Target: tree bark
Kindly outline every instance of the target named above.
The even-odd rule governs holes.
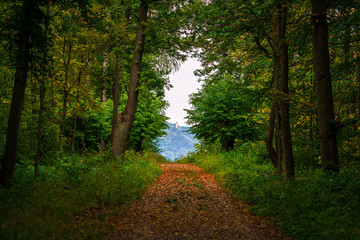
[[[70,37],[68,41],[69,43],[69,51],[67,54],[67,60],[64,59],[64,67],[65,71],[64,82],[65,82],[64,86],[63,105],[62,117],[60,125],[60,133],[59,140],[61,141],[65,130],[65,126],[67,107],[67,103],[69,92],[68,88],[67,87],[69,73],[69,69],[71,58],[72,48],[72,44],[70,39]],[[64,42],[63,51],[65,54],[66,50],[66,38],[64,38]],[[61,145],[63,144],[61,143],[60,143]]]
[[[117,124],[118,113],[118,109],[120,93],[120,77],[123,81],[122,66],[122,55],[121,50],[118,49],[116,52],[115,74],[112,88],[113,98],[113,115],[112,124],[111,135],[110,139],[112,145],[114,137],[114,136]],[[128,23],[130,16],[129,12],[128,14],[127,12],[125,17],[126,21],[125,31],[127,31],[128,27]],[[122,45],[124,45],[125,41],[125,35],[122,40],[121,46]]]
[[[75,108],[74,115],[73,126],[72,133],[71,148],[73,152],[75,149],[75,142],[76,136],[77,122],[79,118],[77,112]],[[78,74],[77,81],[78,86],[80,87],[82,74],[82,70],[80,70]],[[80,96],[78,92],[76,97],[77,101],[77,102],[80,106]],[[65,115],[66,117],[66,113],[65,111]]]
[[[310,143],[310,154],[311,170],[314,171],[315,169],[314,152],[313,145],[313,137],[314,139],[313,134],[313,113],[311,110],[310,115],[310,129],[309,133]]]
[[[273,97],[271,111],[269,121],[268,130],[267,135],[265,139],[265,144],[268,154],[273,165],[276,170],[278,166],[277,158],[277,154],[273,146],[273,139],[275,126],[276,114],[277,109],[276,104],[276,99],[277,98]]]
[[[63,94],[63,102],[62,117],[60,125],[60,131],[59,140],[62,141],[62,139],[65,129],[66,114],[67,110],[67,103],[69,92],[66,88],[67,87],[64,87]],[[61,145],[63,144],[61,143],[60,143]]]
[[[331,79],[330,68],[330,62],[328,42],[328,28],[326,11],[328,7],[328,1],[320,0],[312,0],[312,15],[311,17],[313,29],[314,62],[314,66],[317,94],[317,98],[319,119],[320,149],[322,167],[327,170],[331,170],[337,172],[339,171],[338,156],[334,110]]]
[[[312,90],[310,94],[310,101],[311,105],[310,114],[310,130],[309,134],[310,142],[309,150],[310,148],[310,152],[311,168],[313,172],[315,170],[315,166],[314,147],[314,115],[313,106],[315,106],[315,98],[314,93],[316,92],[316,88],[313,80],[311,80]],[[316,120],[316,116],[315,114],[315,118]]]
[[[280,109],[279,98],[281,71],[281,62],[279,50],[279,45],[278,41],[277,36],[273,38],[275,39],[273,43],[274,47],[273,52],[273,69],[274,87],[276,92],[274,97],[275,105],[275,114],[276,126],[275,124],[276,132],[276,165],[276,169],[278,173],[278,174],[282,174],[282,170],[283,150],[283,141],[281,131],[281,120]],[[278,24],[276,24],[275,29],[276,30],[275,34],[276,36],[277,32]],[[276,11],[277,21],[278,22],[279,21],[277,12]]]
[[[278,101],[276,103],[276,143],[277,161],[277,168],[276,168],[279,175],[281,175],[283,171],[282,162],[283,164],[283,139],[281,131],[281,118],[280,109]]]
[[[125,154],[126,146],[132,126],[135,116],[138,100],[138,89],[141,66],[144,49],[145,32],[147,20],[148,4],[146,0],[141,0],[140,2],[137,34],[136,36],[133,56],[130,75],[129,91],[128,98],[126,106],[124,110],[117,118],[117,122],[112,145],[112,152],[115,158],[121,156],[122,160],[125,158]]]
[[[121,67],[121,59],[120,52],[118,49],[116,52],[116,53],[115,74],[112,88],[113,96],[113,117],[111,133],[111,143],[115,142],[114,141],[115,129],[116,131],[118,113],[119,97],[120,89],[119,82]]]
[[[357,125],[356,127],[358,132],[360,128],[360,64],[357,64],[356,67],[356,72],[357,94],[356,99],[357,117]],[[360,152],[360,139],[358,136],[357,143],[358,152]],[[356,54],[356,62],[359,62],[359,56],[360,55]]]
[[[5,152],[2,161],[2,167],[0,173],[0,182],[4,187],[9,187],[12,181],[15,169],[15,165],[17,153],[19,129],[24,100],[30,60],[30,36],[33,29],[32,25],[33,21],[35,8],[33,2],[30,0],[24,0],[23,3],[21,15],[22,15],[21,19],[18,44],[18,53],[16,63],[16,68],[14,85],[13,89],[11,105],[9,114],[5,148]]]
[[[280,17],[279,19],[279,10],[274,7],[274,20],[272,24],[273,34],[274,34],[273,41],[269,42],[272,48],[273,68],[273,80],[274,92],[270,117],[267,138],[266,136],[265,142],[268,153],[271,159],[273,165],[276,170],[280,175],[282,172],[282,165],[283,147],[283,143],[281,131],[281,119],[279,111],[280,110],[279,99],[280,84],[281,72],[281,61],[280,57],[278,33]],[[276,150],[274,149],[273,144],[273,137],[275,128],[276,130]]]
[[[107,49],[104,53],[103,70],[103,88],[101,102],[105,103],[106,101],[107,103],[106,85],[107,85],[106,80],[107,71],[108,63],[108,54]],[[103,151],[105,148],[105,144],[106,146],[104,139],[101,139],[100,142],[99,147],[99,151]],[[112,140],[113,131],[112,133],[111,131],[111,136],[110,140]]]
[[[278,123],[277,119],[278,111],[277,95],[278,87],[278,79],[279,73],[278,69],[279,63],[278,59],[276,56],[276,50],[274,44],[270,44],[272,47],[273,70],[273,74],[272,78],[273,82],[273,88],[274,92],[272,98],[271,110],[269,120],[268,130],[267,135],[265,139],[265,144],[268,154],[273,165],[276,170],[278,170],[279,163],[278,158],[279,151],[278,144],[278,134],[277,127]],[[276,151],[273,145],[274,131],[276,128],[276,141],[276,145],[275,143]],[[274,29],[274,22],[273,24],[272,23]]]
[[[35,158],[35,167],[34,165],[35,177],[39,176],[38,175],[38,169],[39,161],[41,154],[41,143],[42,135],[43,121],[44,105],[45,93],[46,95],[45,81],[44,76],[42,76],[40,82],[40,102],[38,118],[38,122],[37,141],[37,148]]]
[[[287,180],[293,179],[294,175],[294,165],[292,144],[290,124],[289,107],[289,102],[288,98],[289,92],[288,86],[289,78],[288,69],[289,71],[288,60],[288,47],[285,36],[286,34],[287,2],[283,4],[279,4],[279,16],[280,18],[278,24],[278,37],[281,72],[280,90],[282,95],[280,103],[281,119],[281,126],[283,139],[284,153],[284,162]]]
[[[108,101],[107,100],[106,89],[106,84],[107,86],[106,81],[107,70],[108,60],[108,54],[106,50],[104,53],[103,70],[103,86],[102,97],[101,101],[104,102]]]

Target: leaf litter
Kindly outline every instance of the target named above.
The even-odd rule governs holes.
[[[264,239],[268,240],[277,239],[291,239],[282,235],[280,231],[269,218],[262,218],[250,212],[249,205],[243,202],[234,200],[226,189],[222,188],[216,181],[214,176],[205,172],[203,169],[192,164],[161,164],[162,174],[156,182],[152,184],[144,194],[130,205],[125,214],[113,215],[108,217],[107,221],[111,226],[113,230],[106,234],[106,239],[118,240],[129,239]]]

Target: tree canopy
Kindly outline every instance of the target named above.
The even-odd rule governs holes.
[[[257,122],[253,119],[254,115],[260,103],[257,99],[257,92],[249,86],[243,85],[241,78],[237,79],[230,75],[226,75],[221,78],[203,86],[201,91],[192,95],[189,99],[193,109],[186,110],[188,114],[187,119],[187,123],[191,126],[190,131],[194,133],[197,138],[209,143],[214,143],[219,140],[224,150],[234,149],[235,140],[244,141],[259,140],[259,131]]]
[[[172,87],[168,77],[171,72],[176,71],[189,55],[200,60],[203,68],[195,72],[202,84],[202,89],[190,97],[192,108],[187,110],[192,132],[207,146],[219,141],[225,151],[249,141],[258,142],[264,139],[269,159],[279,174],[284,165],[288,179],[294,178],[294,166],[308,166],[313,169],[320,167],[337,171],[341,166],[356,162],[359,150],[360,93],[359,88],[359,22],[358,1],[332,1],[320,7],[318,1],[215,1],[185,0],[161,1],[142,0],[136,1],[37,1],[34,5],[20,1],[4,1],[0,4],[1,22],[0,51],[1,116],[4,120],[0,125],[3,133],[0,137],[2,165],[4,179],[9,179],[17,160],[35,167],[65,153],[81,153],[88,150],[111,149],[114,157],[124,156],[125,149],[141,151],[154,147],[167,126],[164,110],[168,105],[164,99],[164,93]],[[321,31],[311,31],[318,27],[316,18],[328,24],[328,34],[321,36],[324,43],[318,42]],[[323,141],[325,136],[336,136],[336,140],[329,145]],[[324,53],[328,50],[328,58],[322,58],[317,46],[323,46]],[[323,82],[330,84],[325,88],[321,88]],[[324,74],[329,77],[322,81]],[[338,153],[329,151],[336,148]],[[326,71],[324,66],[329,63]]]

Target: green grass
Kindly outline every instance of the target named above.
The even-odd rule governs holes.
[[[331,174],[318,170],[314,172],[307,170],[296,171],[296,180],[288,183],[283,177],[273,174],[273,169],[270,163],[262,157],[264,152],[260,145],[247,144],[234,151],[226,153],[200,153],[194,154],[181,161],[184,162],[192,162],[215,174],[220,182],[231,189],[236,196],[253,204],[253,210],[264,216],[272,216],[285,234],[290,235],[298,239],[360,239],[360,176],[358,168],[343,168],[340,174]]]
[[[147,153],[143,156],[129,152],[125,162],[113,161],[107,154],[85,155],[81,156],[75,155],[58,159],[56,166],[43,167],[39,170],[41,174],[36,180],[33,176],[33,171],[24,167],[17,166],[14,185],[11,189],[0,188],[0,239],[102,239],[101,221],[94,225],[94,221],[100,219],[87,220],[79,225],[75,220],[76,215],[82,215],[86,209],[100,209],[104,206],[120,207],[134,199],[145,190],[146,186],[157,178],[161,172],[156,163],[156,155]],[[98,218],[102,219],[101,214]]]

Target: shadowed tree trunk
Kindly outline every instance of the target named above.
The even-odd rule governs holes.
[[[265,139],[265,144],[268,154],[273,165],[276,170],[278,165],[277,158],[277,154],[273,146],[273,139],[275,126],[276,116],[277,107],[275,106],[277,105],[275,96],[274,98],[273,96],[271,111],[269,121],[268,130],[267,135]]]
[[[116,53],[115,74],[112,89],[113,95],[112,93],[113,99],[113,117],[111,133],[111,143],[115,142],[114,141],[114,136],[117,124],[118,110],[119,101],[120,89],[119,82],[121,67],[121,61],[120,52],[118,49],[116,52]]]
[[[265,139],[266,148],[270,157],[272,163],[276,170],[281,174],[282,170],[282,156],[284,151],[285,167],[287,179],[294,177],[294,171],[293,156],[291,135],[289,117],[289,103],[287,99],[288,93],[288,48],[285,37],[286,29],[287,1],[283,1],[283,4],[278,4],[274,14],[275,17],[273,25],[274,33],[274,41],[272,42],[273,58],[273,78],[275,93],[273,98],[267,137]],[[276,129],[276,152],[273,146],[273,137],[275,127]],[[280,105],[278,102],[278,98],[280,98]]]
[[[275,7],[273,15],[274,17],[272,25],[273,33],[273,37],[271,41],[269,40],[270,45],[272,49],[273,71],[273,81],[274,91],[271,110],[268,129],[267,137],[265,138],[265,142],[266,148],[272,163],[274,167],[279,174],[282,174],[282,165],[283,147],[283,143],[281,131],[281,121],[279,99],[280,84],[281,72],[281,62],[280,56],[278,35],[280,23],[279,12]],[[274,131],[276,135],[275,138],[275,143],[276,151],[273,145]]]
[[[115,157],[121,156],[122,159],[124,159],[125,155],[126,146],[133,123],[135,116],[137,106],[138,102],[138,89],[140,73],[144,48],[145,32],[147,20],[148,4],[146,0],[141,0],[140,2],[137,34],[135,41],[134,51],[131,68],[128,98],[126,106],[124,110],[117,118],[116,128],[114,134],[112,145],[112,152]]]
[[[74,150],[75,152],[75,141],[76,137],[77,123],[79,118],[77,112],[76,108],[74,111],[73,127],[72,132],[71,148],[73,152]],[[78,86],[80,87],[82,74],[82,70],[80,70],[78,74],[77,81]],[[76,98],[78,104],[80,105],[80,96],[78,92]]]
[[[265,144],[268,154],[275,169],[280,173],[281,163],[280,137],[279,132],[279,121],[278,96],[277,98],[279,88],[280,68],[280,59],[278,55],[278,52],[276,48],[276,42],[272,41],[270,45],[272,47],[273,81],[273,88],[274,92],[272,98],[272,103],[267,135],[265,139]],[[274,131],[276,134],[275,141],[275,149],[274,146],[273,139],[274,137]],[[271,28],[276,29],[275,21],[274,21]],[[274,15],[276,16],[276,12]],[[276,128],[276,132],[275,131]]]
[[[357,53],[356,57],[356,61],[358,64],[356,66],[356,72],[357,94],[356,98],[357,114],[357,128],[360,129],[360,65],[359,56]],[[360,140],[359,136],[357,142],[358,150],[360,153]]]
[[[277,100],[276,96],[273,96],[271,111],[270,115],[267,135],[265,139],[265,145],[272,164],[276,170],[280,175],[282,172],[282,138],[280,132],[280,115],[279,113]],[[274,130],[276,130],[276,137],[275,141],[276,151],[273,145],[274,135]]]
[[[34,15],[37,5],[30,0],[24,0],[21,13],[21,19],[19,32],[18,49],[18,53],[16,63],[16,68],[14,85],[13,89],[11,105],[9,114],[5,148],[5,152],[2,161],[2,167],[0,173],[0,183],[4,186],[9,187],[13,177],[17,153],[19,129],[22,109],[23,107],[25,91],[28,74],[30,58],[30,36],[34,28]]]
[[[288,47],[285,36],[286,34],[287,3],[287,2],[282,3],[278,5],[279,14],[278,29],[278,37],[279,51],[281,71],[280,86],[281,95],[282,95],[280,103],[281,121],[281,127],[283,139],[284,155],[284,162],[286,174],[286,177],[288,180],[294,177],[294,165],[292,143],[290,126],[289,105],[289,101],[288,97],[289,93],[288,84],[289,78],[288,69],[289,71],[288,60]]]
[[[278,174],[282,174],[282,170],[283,150],[283,141],[281,131],[281,118],[280,114],[279,95],[280,86],[281,68],[279,46],[277,39],[276,37],[274,42],[273,57],[273,70],[274,84],[275,90],[276,92],[274,97],[275,107],[275,118],[276,140],[276,169],[278,173]],[[276,29],[278,28],[278,25],[275,25]]]
[[[330,69],[330,62],[328,42],[328,28],[326,11],[330,1],[318,0],[312,0],[312,15],[311,17],[313,29],[314,63],[314,67],[317,93],[317,98],[319,119],[320,149],[322,167],[325,169],[337,172],[339,171],[338,160],[338,153],[336,135],[332,89]]]
[[[37,146],[36,153],[34,161],[34,171],[35,177],[37,177],[39,173],[38,168],[39,164],[39,160],[42,153],[41,151],[42,137],[42,132],[44,119],[43,114],[45,110],[45,108],[44,104],[46,92],[45,79],[46,74],[43,74],[40,78],[40,91],[39,93],[40,97],[40,101],[38,117],[38,121],[37,142]],[[48,17],[50,16],[49,11],[50,5],[50,1],[48,1],[46,7],[46,16]],[[47,22],[46,25],[46,32],[50,31],[49,30],[49,22]]]
[[[107,50],[106,50],[103,55],[104,55],[103,68],[103,88],[101,102],[105,102],[107,101],[106,86],[107,86],[106,79],[107,72],[108,60],[108,55]]]
[[[67,57],[66,61],[64,58],[64,70],[65,74],[64,79],[65,85],[64,83],[63,98],[63,104],[62,117],[60,125],[60,131],[59,140],[61,141],[65,130],[65,126],[67,107],[67,103],[69,94],[69,90],[67,86],[68,82],[69,74],[69,69],[71,60],[72,48],[72,43],[70,37],[69,37],[68,41],[69,45],[69,49],[67,55],[66,53]],[[64,41],[63,50],[64,54],[66,51],[66,37],[64,37]]]
[[[225,136],[221,138],[221,145],[223,150],[227,152],[229,152],[229,151],[234,149],[235,144],[235,140],[234,138],[230,138]]]
[[[41,143],[42,135],[43,121],[44,105],[45,93],[46,95],[45,81],[44,76],[42,76],[40,82],[40,102],[38,118],[38,122],[37,141],[37,149],[35,157],[35,167],[34,165],[35,174],[36,178],[38,175],[38,170],[39,160],[41,153]]]
[[[110,140],[112,144],[114,140],[113,140],[117,124],[118,113],[118,109],[120,93],[120,77],[123,81],[122,66],[122,55],[121,50],[117,50],[116,53],[115,73],[114,78],[112,89],[113,101],[113,110],[112,127]],[[129,17],[130,19],[130,14],[126,12],[125,20],[126,18],[126,23],[125,30],[123,31],[127,31],[128,27]],[[125,41],[125,37],[124,36],[120,45],[124,45]]]
[[[276,139],[277,165],[277,173],[281,175],[283,171],[283,165],[282,167],[283,159],[283,138],[281,132],[281,120],[279,103],[277,101],[276,103]]]
[[[310,150],[310,154],[311,168],[313,172],[315,169],[314,149],[314,127],[313,123],[314,115],[312,107],[310,110],[310,130],[309,134],[310,144],[309,148]],[[311,103],[311,106],[315,106],[314,100],[314,94],[316,90],[313,81],[311,81],[311,85],[313,86],[313,91],[311,91],[310,99]]]

